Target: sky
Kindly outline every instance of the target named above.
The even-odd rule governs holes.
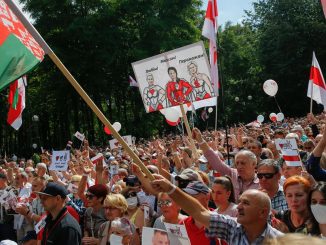
[[[219,25],[224,25],[227,21],[231,21],[233,24],[240,23],[241,23],[241,21],[245,15],[244,9],[245,10],[252,10],[252,3],[256,1],[254,0],[217,0],[219,16],[218,17],[218,21]],[[206,10],[208,0],[203,0],[203,6],[202,8]]]

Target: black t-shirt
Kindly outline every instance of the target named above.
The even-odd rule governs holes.
[[[58,216],[55,220],[52,220],[52,216],[49,214],[45,220],[46,224],[43,232],[41,244],[44,245],[53,245],[51,244],[60,245],[70,245],[72,244],[77,245],[81,245],[81,240],[82,236],[80,227],[78,223],[68,212],[66,208],[63,208],[60,212]]]

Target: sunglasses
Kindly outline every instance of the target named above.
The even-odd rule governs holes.
[[[168,207],[172,205],[172,201],[171,200],[167,200],[163,201],[159,200],[157,203],[158,207],[168,206],[166,207]]]
[[[96,196],[92,194],[86,194],[86,196],[85,194],[86,198],[91,200],[92,199]]]
[[[273,176],[277,173],[258,173],[257,176],[259,179],[266,178],[264,179],[269,179],[273,178]]]

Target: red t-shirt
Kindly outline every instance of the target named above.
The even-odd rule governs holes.
[[[198,245],[196,244],[205,245],[210,245],[210,238],[206,237],[205,234],[205,230],[204,226],[200,228],[197,227],[193,218],[191,217],[189,217],[179,222],[179,224],[184,224],[186,228],[188,236],[190,240],[190,243],[193,244]],[[218,245],[226,245],[228,244],[223,241],[219,242],[221,241],[219,239],[215,239],[215,244]]]

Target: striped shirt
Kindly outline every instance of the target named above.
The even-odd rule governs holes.
[[[229,244],[239,245],[237,244],[246,245],[257,245],[262,244],[265,238],[273,238],[284,234],[275,229],[268,224],[267,224],[266,228],[261,235],[256,238],[253,242],[248,241],[244,228],[241,224],[237,223],[233,218],[215,213],[211,213],[209,228],[206,231],[206,237],[217,237],[224,240]]]

